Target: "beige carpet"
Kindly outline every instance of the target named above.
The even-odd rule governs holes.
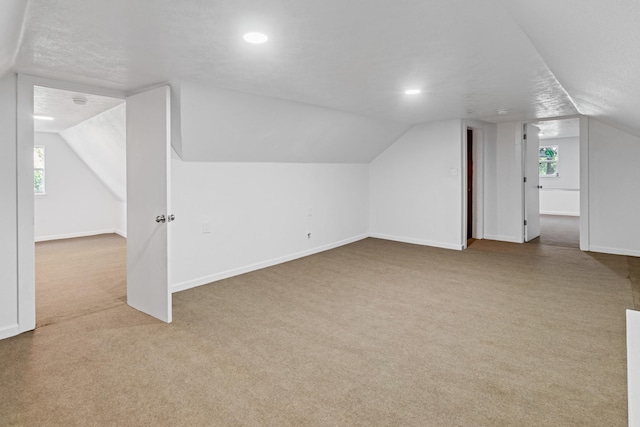
[[[77,263],[84,268],[71,276],[86,277],[85,287],[94,288],[93,278],[106,287],[117,281],[120,291],[96,290],[89,304],[72,303],[83,309],[74,317],[66,305],[67,293],[41,290],[49,298],[46,325],[32,332],[0,342],[0,425],[95,425],[454,426],[626,426],[625,309],[634,306],[633,280],[638,271],[637,258],[584,253],[571,248],[478,241],[462,252],[368,239],[337,249],[174,295],[174,324],[165,325],[124,305],[123,272],[101,271],[94,258]],[[63,284],[64,260],[41,263],[38,259],[38,277]],[[57,251],[60,258],[80,256],[84,251],[80,238],[78,248]]]
[[[540,215],[540,236],[528,243],[541,244],[579,249],[580,245],[580,217],[576,216],[544,215]]]

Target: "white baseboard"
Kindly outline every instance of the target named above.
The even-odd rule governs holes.
[[[524,240],[515,238],[512,236],[490,235],[486,235],[485,234],[484,239],[489,240],[501,241],[513,243],[523,243],[523,241]]]
[[[622,255],[629,256],[640,257],[640,250],[625,249],[617,248],[613,248],[597,246],[590,245],[588,250],[592,252],[607,253],[607,254]]]
[[[0,328],[0,340],[3,339],[11,337],[19,334],[20,333],[20,329],[18,324],[15,324],[11,325]]]
[[[542,211],[538,212],[542,215],[548,215],[567,216],[580,216],[580,212],[571,212],[551,211]]]
[[[174,293],[214,282],[272,266],[325,251],[332,249],[367,238],[370,234],[366,233],[329,244],[303,251],[268,260],[210,275],[174,284],[171,287],[171,292]]]
[[[371,233],[370,236],[371,237],[387,240],[395,241],[405,243],[442,248],[447,249],[457,250],[461,250],[464,248],[462,244],[455,244],[424,240],[401,236],[390,235],[378,233]]]
[[[119,233],[114,229],[106,229],[104,230],[97,230],[81,232],[55,235],[41,236],[36,236],[35,239],[36,242],[65,239],[91,236],[103,234]]]
[[[119,235],[124,238],[128,237],[126,232],[121,230],[116,229],[115,228],[114,233]]]

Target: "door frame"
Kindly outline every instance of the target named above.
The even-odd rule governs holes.
[[[579,145],[580,167],[580,220],[580,250],[585,251],[590,251],[589,203],[589,117],[582,115],[569,115],[567,116],[561,116],[530,120],[521,122],[521,126],[525,124],[532,124],[537,122],[579,118]],[[524,223],[526,212],[522,211],[522,235],[524,240],[525,233]],[[522,185],[522,199],[524,207],[524,188]],[[525,172],[523,163],[522,172],[522,180]]]
[[[522,183],[522,209],[524,220],[523,218],[522,226],[523,242],[526,243],[532,240],[529,236],[529,231],[530,219],[528,214],[529,212],[529,201],[527,189],[530,188],[530,177],[527,176],[527,164],[529,161],[533,162],[533,159],[529,159],[528,153],[530,148],[529,145],[531,139],[529,137],[529,128],[531,127],[540,130],[532,123],[523,123],[521,130],[521,146],[522,164],[521,168],[523,177]],[[539,227],[540,220],[539,205],[539,183],[538,186],[538,212],[536,213],[537,217],[538,229]],[[538,138],[538,147],[539,145],[539,136]],[[540,236],[539,232],[536,237]],[[540,179],[536,176],[538,179],[538,184]]]
[[[469,236],[467,236],[467,211],[468,201],[467,193],[468,189],[467,162],[467,130],[470,129],[473,133],[473,151],[472,155],[473,163],[473,181],[474,187],[472,188],[473,210],[473,239],[484,239],[484,223],[485,213],[484,192],[485,136],[487,123],[474,120],[462,120],[461,132],[462,140],[461,146],[462,154],[461,170],[462,180],[462,219],[461,224],[462,248],[466,249]]]
[[[35,242],[34,219],[35,214],[33,190],[33,157],[34,135],[33,121],[34,109],[34,86],[41,86],[51,88],[126,99],[127,95],[124,91],[22,74],[18,74],[17,93],[17,206],[18,304],[18,323],[19,333],[35,329],[36,322],[35,303]]]

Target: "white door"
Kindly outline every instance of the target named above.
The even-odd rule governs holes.
[[[141,311],[166,322],[171,322],[172,318],[171,295],[169,285],[169,251],[170,223],[173,218],[170,212],[170,91],[168,86],[163,86],[129,97],[126,104],[127,177],[127,301],[129,305]]]
[[[524,172],[525,180],[524,185],[525,211],[525,233],[524,240],[527,242],[540,236],[539,195],[539,129],[532,125],[524,125],[524,136],[525,134],[524,143],[525,147],[524,152]]]

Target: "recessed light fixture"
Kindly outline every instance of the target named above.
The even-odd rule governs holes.
[[[506,109],[501,109],[497,110],[497,112],[499,115],[504,115],[508,113],[508,110]]]
[[[35,115],[34,114],[34,119],[50,121],[54,120],[54,118],[49,116]]]
[[[419,89],[407,89],[409,90],[405,90],[405,94],[410,95],[416,95],[421,93],[421,90]]]
[[[254,44],[262,44],[268,41],[268,36],[262,33],[256,32],[248,32],[250,33],[246,33],[243,37],[246,42]]]

